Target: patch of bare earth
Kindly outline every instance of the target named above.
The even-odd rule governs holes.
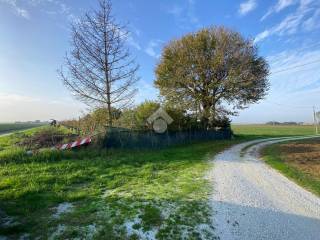
[[[285,163],[315,178],[320,180],[320,139],[313,139],[311,140],[306,140],[303,142],[293,142],[281,144],[279,147],[281,157]]]

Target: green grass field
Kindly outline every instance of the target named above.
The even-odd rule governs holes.
[[[46,127],[35,128],[0,138],[0,218],[5,219],[13,224],[6,225],[0,221],[0,236],[8,236],[12,238],[18,238],[27,233],[31,239],[38,237],[44,238],[61,239],[79,238],[84,239],[90,238],[101,239],[138,239],[142,236],[154,236],[158,239],[180,239],[182,235],[189,239],[213,239],[213,233],[210,219],[212,211],[207,201],[211,190],[208,180],[204,178],[211,165],[209,161],[215,154],[234,144],[254,138],[312,134],[312,127],[276,127],[260,125],[233,126],[233,130],[238,135],[235,139],[227,141],[215,141],[191,144],[155,151],[103,150],[94,148],[78,151],[67,151],[63,152],[43,150],[32,156],[28,156],[23,148],[14,145],[22,139],[32,135]]]
[[[3,134],[15,131],[18,131],[32,128],[37,127],[44,125],[43,123],[38,123],[40,124],[34,123],[0,123],[0,134]]]
[[[215,141],[172,147],[164,150],[150,151],[131,151],[89,149],[80,151],[43,151],[33,156],[28,156],[23,152],[14,148],[10,149],[10,140],[20,136],[15,134],[11,136],[2,137],[7,141],[0,140],[0,145],[7,150],[0,152],[0,217],[17,223],[10,226],[0,226],[0,236],[8,236],[12,238],[18,238],[24,234],[29,234],[31,239],[38,237],[44,238],[63,239],[75,238],[86,239],[93,235],[95,239],[140,239],[139,235],[156,235],[157,239],[179,239],[184,234],[189,239],[212,238],[211,215],[210,207],[207,202],[210,191],[209,182],[204,177],[210,166],[209,159],[218,152],[239,141]],[[64,206],[70,206],[71,210],[58,215],[59,209]],[[27,134],[31,134],[37,130],[27,130]]]
[[[232,125],[232,129],[235,135],[238,135],[239,137],[252,138],[259,138],[276,137],[289,136],[310,135],[315,134],[315,131],[314,126],[310,125],[294,126],[295,125],[289,126],[276,126],[261,124],[250,124],[246,125]]]
[[[231,142],[220,141],[173,148],[155,152],[147,151],[131,152],[103,152],[89,156],[80,152],[65,160],[48,162],[44,159],[39,161],[7,164],[0,171],[0,209],[10,216],[16,217],[20,223],[14,227],[0,230],[2,234],[14,233],[13,237],[25,233],[32,233],[32,238],[39,236],[46,238],[53,235],[60,226],[64,226],[64,232],[56,239],[65,239],[75,237],[85,238],[89,232],[90,225],[95,224],[95,237],[99,239],[126,239],[128,235],[126,226],[130,224],[138,231],[147,232],[158,228],[157,237],[161,239],[179,239],[184,230],[191,239],[197,239],[198,234],[206,234],[210,237],[210,232],[203,232],[196,228],[200,224],[206,224],[210,227],[210,217],[206,201],[210,190],[207,186],[208,182],[203,178],[206,171],[209,167],[208,157],[217,152],[229,146]],[[57,219],[53,217],[55,207],[64,202],[73,204],[73,211]],[[138,239],[138,236],[133,233],[130,239]]]

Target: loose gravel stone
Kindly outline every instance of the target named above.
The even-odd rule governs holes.
[[[211,200],[212,206],[215,213],[213,225],[215,226],[217,236],[222,240],[236,239],[243,240],[269,239],[314,240],[320,239],[320,199],[316,196],[302,188],[262,162],[259,158],[259,150],[266,145],[279,142],[298,138],[279,138],[270,140],[257,140],[237,145],[227,150],[216,156],[213,162],[214,166],[210,173],[210,177],[213,182],[213,194]],[[244,153],[240,151],[247,146],[251,146],[246,149]]]

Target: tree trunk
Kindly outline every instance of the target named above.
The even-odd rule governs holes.
[[[112,115],[111,102],[111,98],[110,93],[111,95],[109,72],[109,68],[108,63],[109,65],[108,57],[108,53],[107,28],[107,24],[108,24],[106,20],[106,12],[104,9],[104,54],[105,72],[106,90],[107,100],[108,116],[109,114],[108,121],[109,127],[112,127]]]
[[[201,121],[204,129],[207,130],[208,130],[209,125],[210,109],[210,105],[209,105],[205,103],[201,104],[203,105],[203,110],[201,118]]]

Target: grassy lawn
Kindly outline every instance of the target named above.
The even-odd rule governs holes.
[[[0,135],[3,134],[8,133],[14,131],[18,131],[32,128],[41,126],[44,124],[30,123],[0,123]]]
[[[302,186],[320,196],[320,138],[316,139],[309,139],[293,141],[271,145],[265,148],[262,153],[263,157],[267,164],[278,170],[284,174],[284,175],[293,180]]]
[[[250,124],[246,125],[232,125],[232,129],[234,133],[235,134],[240,136],[241,137],[249,139],[252,138],[261,138],[274,137],[291,136],[306,135],[310,135],[315,134],[314,126],[310,125],[294,126],[295,125],[289,126],[276,126],[260,124]]]
[[[213,229],[211,225],[211,211],[207,201],[210,191],[209,182],[204,177],[210,166],[208,159],[218,152],[239,141],[216,141],[173,147],[164,150],[152,151],[112,151],[88,149],[84,151],[70,152],[43,151],[34,156],[28,156],[9,147],[13,142],[9,136],[0,140],[0,146],[6,148],[0,157],[0,216],[1,221],[0,235],[18,238],[26,234],[32,239],[39,237],[43,239],[68,239],[72,238],[89,239],[142,239],[154,236],[158,239],[180,239],[184,236],[188,239],[213,239]],[[19,137],[12,135],[13,139]]]

